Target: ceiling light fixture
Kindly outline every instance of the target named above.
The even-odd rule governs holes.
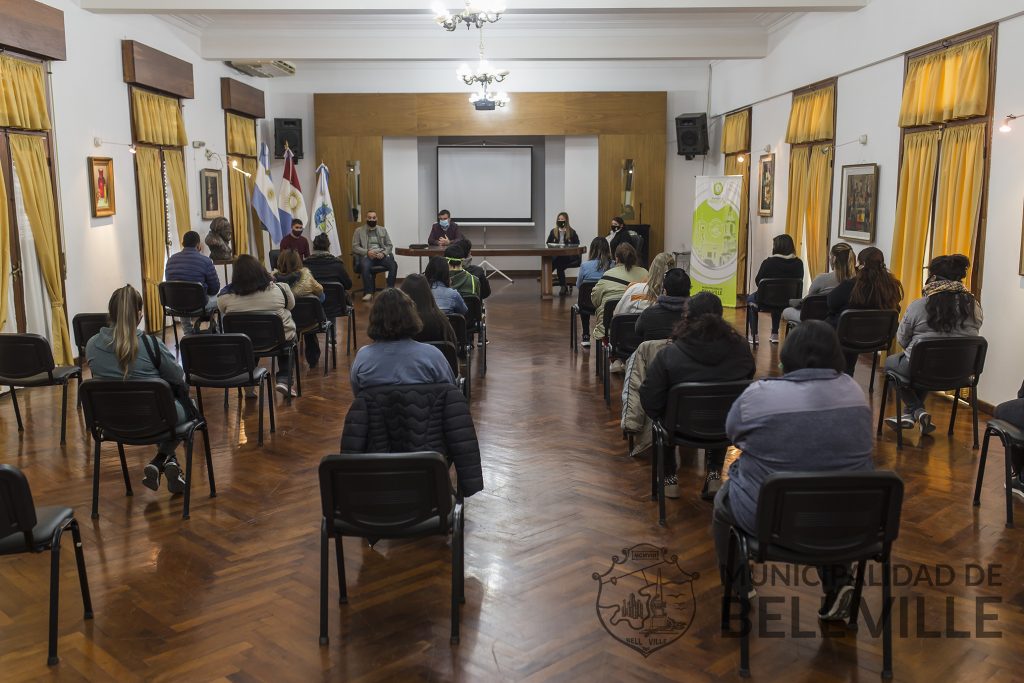
[[[492,91],[485,88],[480,88],[469,97],[469,102],[473,104],[478,111],[488,111],[493,110],[497,107],[505,107],[510,100],[508,94],[503,91]]]
[[[479,36],[478,63],[475,72],[466,64],[462,64],[457,70],[456,74],[467,85],[477,85],[485,89],[497,82],[502,82],[510,73],[508,69],[494,69],[484,57],[484,36],[483,28],[479,28]]]
[[[1015,120],[1023,115],[1016,115],[1010,114],[1005,117],[1002,124],[998,130],[1003,133],[1008,133],[1012,131],[1011,121]]]
[[[456,14],[450,13],[439,4],[435,4],[433,8],[436,23],[447,31],[453,31],[457,29],[460,23],[464,23],[467,29],[471,27],[481,28],[487,23],[493,23],[499,20],[506,7],[503,2],[487,2],[466,0],[464,9]]]

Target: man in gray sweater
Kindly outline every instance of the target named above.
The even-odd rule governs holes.
[[[360,273],[363,283],[364,301],[371,301],[375,288],[375,272],[387,272],[386,287],[394,288],[397,274],[397,264],[393,255],[393,244],[384,226],[378,224],[376,211],[369,211],[366,215],[367,219],[365,224],[356,229],[353,235],[353,253],[356,259],[355,270]]]

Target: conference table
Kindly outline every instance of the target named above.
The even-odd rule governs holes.
[[[541,299],[553,299],[553,258],[559,256],[571,256],[582,255],[587,251],[584,247],[577,245],[550,247],[542,245],[529,244],[525,245],[473,246],[471,254],[482,258],[502,256],[516,256],[541,257]],[[396,255],[418,257],[444,256],[445,247],[440,246],[416,247],[395,248]]]

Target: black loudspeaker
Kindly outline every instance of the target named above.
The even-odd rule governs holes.
[[[274,156],[278,159],[284,158],[285,143],[292,152],[296,160],[303,158],[302,130],[302,120],[291,118],[274,118],[274,129],[275,147]]]
[[[691,160],[698,155],[705,155],[709,152],[707,114],[703,113],[687,114],[677,116],[675,120],[677,139],[677,153]]]

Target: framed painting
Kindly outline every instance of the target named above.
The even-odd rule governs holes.
[[[775,153],[769,154],[761,155],[759,161],[759,190],[758,215],[762,217],[773,217],[774,195],[775,163]]]
[[[879,181],[879,169],[877,164],[843,165],[842,170],[840,209],[839,239],[864,243],[874,243],[877,220],[877,205]]]
[[[222,171],[218,169],[200,169],[200,192],[202,203],[202,220],[208,220],[223,216]]]
[[[100,157],[88,157],[89,179],[90,185],[91,211],[93,217],[106,217],[116,215],[113,162],[112,158]]]

